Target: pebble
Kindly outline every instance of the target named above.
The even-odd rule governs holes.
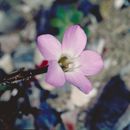
[[[21,43],[21,45],[17,47],[14,54],[12,58],[13,58],[13,63],[15,68],[17,69],[25,67],[26,68],[31,68],[29,69],[34,68],[34,63],[33,59],[34,55],[34,48],[30,46],[32,45],[22,45]]]
[[[120,9],[122,7],[125,2],[125,0],[114,0],[114,5],[116,9]]]
[[[1,101],[9,101],[11,97],[11,90],[7,90],[1,95],[0,100]]]
[[[70,97],[70,101],[69,99],[70,104],[73,104],[74,106],[83,107],[81,106],[85,106],[92,100],[90,99],[97,95],[97,90],[95,88],[91,91],[89,92],[91,93],[85,94],[78,89],[74,86],[70,85],[72,86],[72,91]]]
[[[6,54],[2,56],[0,60],[0,68],[1,68],[7,73],[9,73],[13,70],[14,66],[13,65],[11,56],[8,54]]]

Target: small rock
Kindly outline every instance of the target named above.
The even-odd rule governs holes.
[[[125,1],[126,0],[114,0],[114,5],[116,9],[120,9],[123,5]]]
[[[17,12],[13,10],[11,10],[7,12],[1,11],[0,12],[0,26],[1,24],[0,29],[0,33],[3,34],[11,32],[16,30],[19,29],[23,28],[26,24],[25,19]]]
[[[34,119],[33,115],[29,114],[31,115],[26,116],[24,115],[21,119],[17,118],[15,122],[15,128],[18,129],[24,129],[28,130],[26,129],[34,130],[35,128],[34,123]]]
[[[86,106],[91,100],[91,98],[97,95],[97,90],[94,88],[89,94],[85,94],[82,92],[78,90],[80,89],[78,89],[74,86],[73,85],[72,90],[69,102],[71,102],[69,103],[79,107]]]
[[[13,56],[13,59],[14,67],[17,69],[25,67],[26,68],[34,68],[34,63],[33,59],[34,55],[34,48],[29,45],[21,45],[17,47]]]
[[[6,53],[12,53],[10,52],[14,51],[15,48],[19,45],[20,41],[19,35],[15,33],[11,33],[13,34],[3,35],[1,35],[0,38],[1,50]]]
[[[12,60],[10,55],[8,54],[6,54],[3,56],[2,57],[0,60],[0,68],[1,68],[6,72],[8,73],[12,71],[14,67],[13,66]]]
[[[36,0],[38,1],[30,0],[23,0],[30,8],[34,9],[38,9],[41,5],[45,8],[47,8],[51,7],[54,1],[55,0],[43,0],[45,1],[41,0]]]
[[[9,101],[11,97],[11,91],[9,90],[7,90],[1,95],[0,100],[1,101]]]

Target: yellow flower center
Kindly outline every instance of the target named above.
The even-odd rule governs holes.
[[[62,68],[64,72],[66,72],[72,69],[73,67],[73,62],[66,56],[62,56],[59,60],[58,62],[61,67]]]

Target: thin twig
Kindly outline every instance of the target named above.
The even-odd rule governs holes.
[[[17,71],[7,75],[5,75],[1,77],[0,78],[0,83],[11,83],[19,81],[22,81],[30,79],[39,74],[42,74],[47,72],[47,70],[48,66],[45,66],[47,67],[33,69],[27,70],[26,70],[23,68]]]

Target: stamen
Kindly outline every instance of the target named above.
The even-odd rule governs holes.
[[[77,64],[76,59],[78,58],[73,58],[65,56],[62,56],[59,60],[58,62],[61,67],[65,73],[66,72],[73,71],[74,69],[79,68],[79,64]]]

